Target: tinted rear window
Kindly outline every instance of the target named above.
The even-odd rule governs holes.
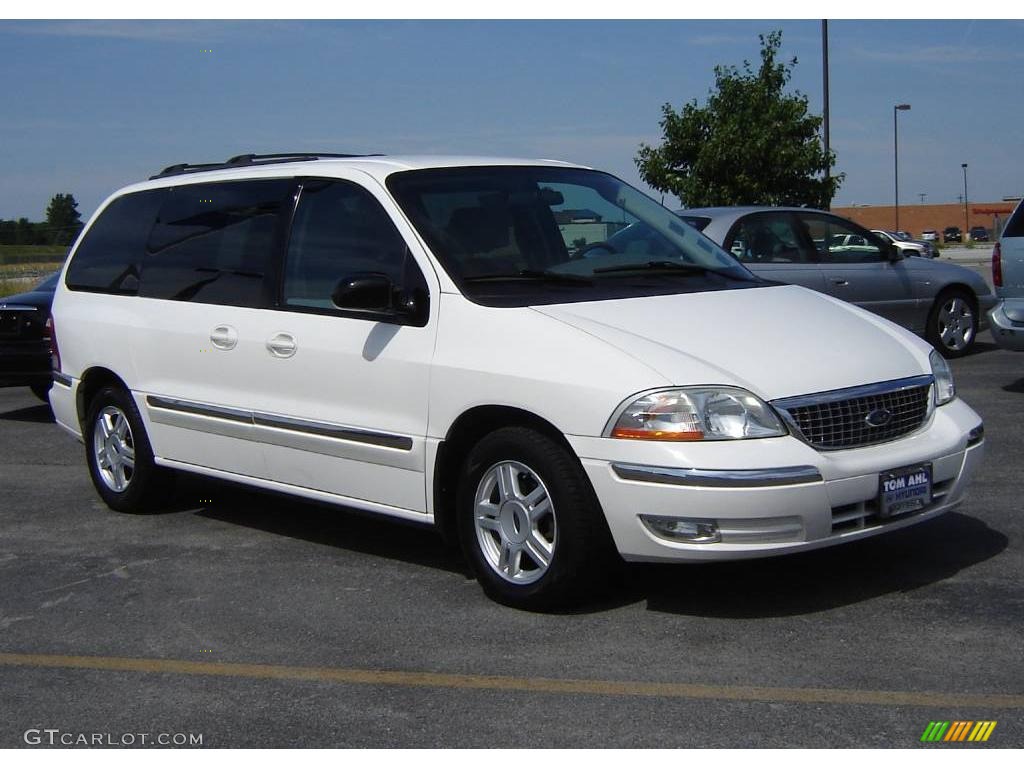
[[[90,228],[76,251],[67,273],[66,283],[70,289],[133,295],[138,292],[140,271],[147,239],[161,205],[167,194],[166,188],[124,195],[108,205]]]
[[[1017,205],[1017,207],[1007,223],[1001,237],[1024,237],[1024,202]]]
[[[188,185],[172,189],[160,210],[158,219],[150,234],[139,294],[145,297],[253,307],[269,302],[272,281],[273,257],[280,233],[281,214],[292,197],[295,181],[288,179],[265,180]]]

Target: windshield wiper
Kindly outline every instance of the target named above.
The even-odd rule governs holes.
[[[545,282],[585,284],[592,284],[592,279],[582,275],[556,272],[548,270],[534,270],[526,269],[515,273],[482,275],[462,278],[466,282],[514,281],[525,280]]]
[[[596,274],[639,271],[658,271],[695,273],[699,274],[708,273],[721,274],[714,270],[700,265],[663,260],[654,260],[654,261],[631,263],[597,268],[592,271]]]

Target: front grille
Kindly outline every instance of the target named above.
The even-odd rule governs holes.
[[[834,450],[867,446],[893,440],[913,432],[923,424],[929,413],[931,377],[924,376],[839,391],[775,401],[773,405],[785,414],[791,426],[798,430],[804,440],[813,446],[825,450]],[[869,415],[874,415],[873,423],[869,423]]]

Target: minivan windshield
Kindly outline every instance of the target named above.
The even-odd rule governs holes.
[[[453,280],[469,299],[488,305],[515,306],[754,287],[766,285],[714,243],[647,196],[607,173],[581,169],[540,166],[487,166],[406,171],[390,175],[387,182],[390,191]]]

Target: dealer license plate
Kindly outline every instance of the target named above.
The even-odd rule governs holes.
[[[913,512],[929,505],[931,501],[932,473],[932,465],[928,463],[881,472],[879,476],[879,516],[883,518],[893,517]]]

